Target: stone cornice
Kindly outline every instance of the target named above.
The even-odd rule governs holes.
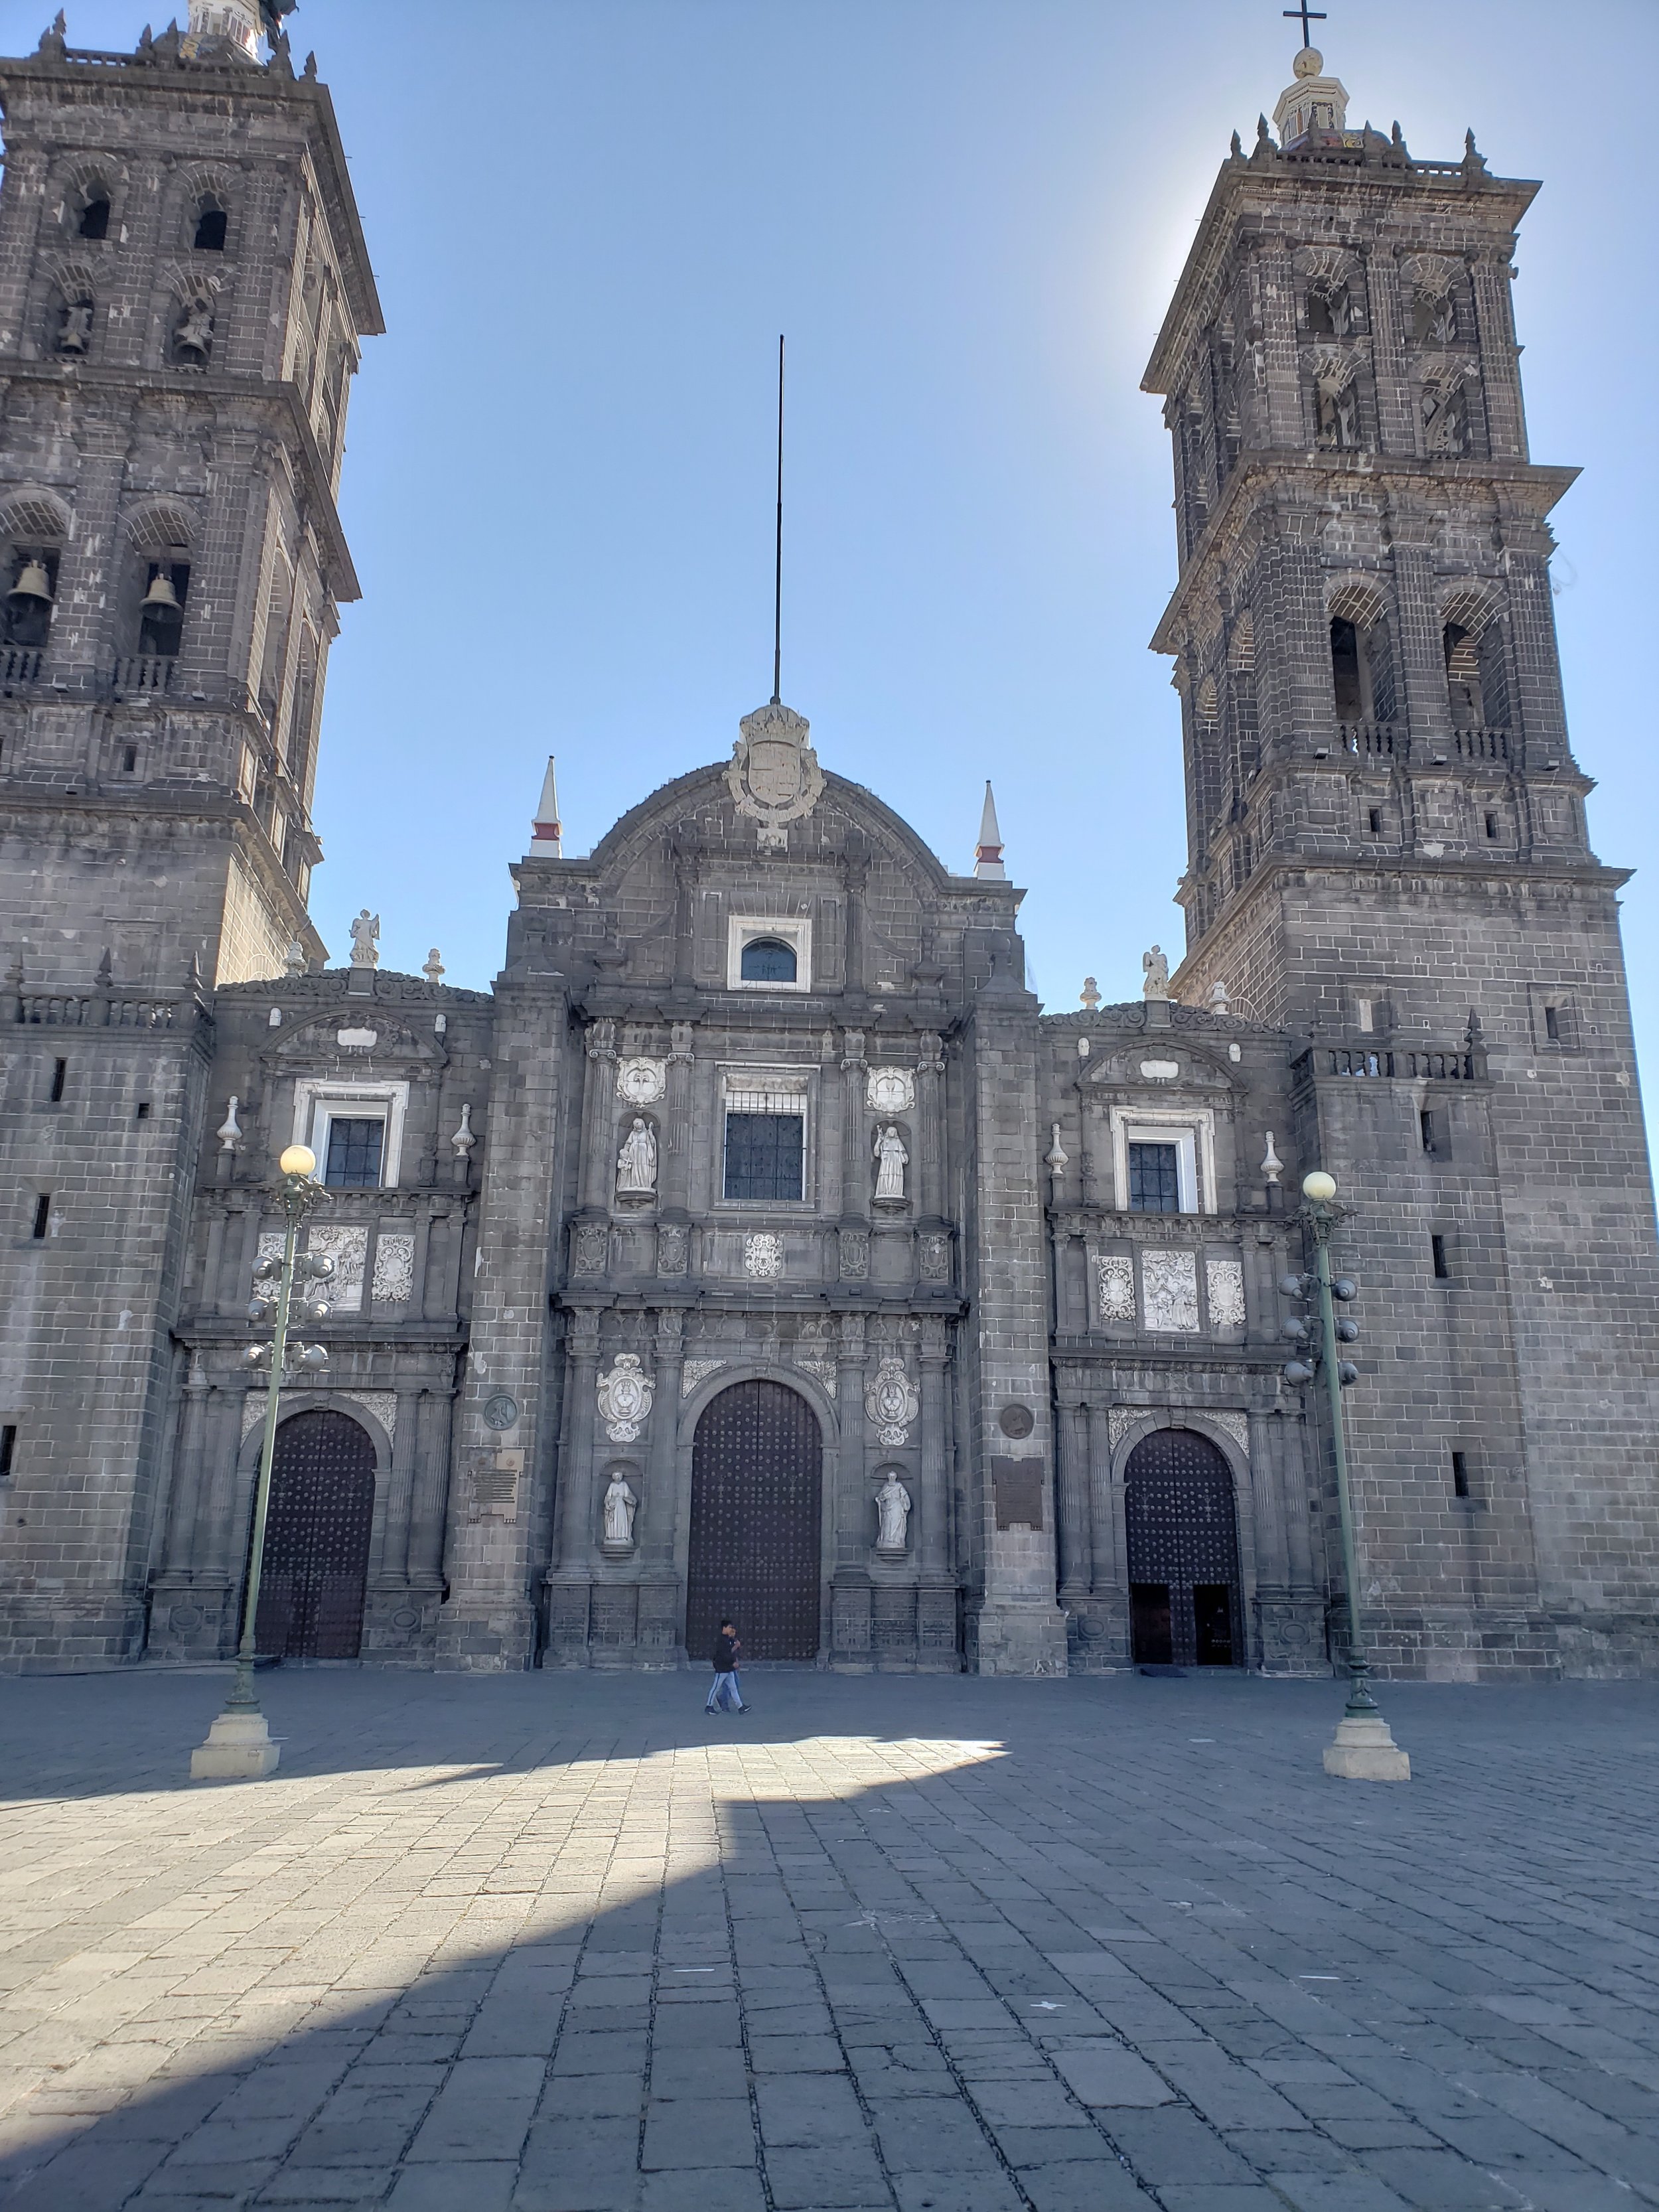
[[[1437,509],[1453,503],[1458,493],[1504,492],[1515,507],[1528,508],[1541,523],[1581,473],[1577,467],[1486,460],[1430,460],[1370,452],[1314,453],[1298,449],[1257,449],[1242,456],[1189,556],[1151,641],[1152,650],[1173,654],[1180,651],[1179,627],[1201,588],[1209,586],[1248,528],[1266,522],[1285,523],[1292,513],[1323,520],[1332,498],[1346,487],[1362,488],[1376,496],[1424,501],[1427,494]]]

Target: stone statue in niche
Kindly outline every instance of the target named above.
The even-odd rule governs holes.
[[[618,1195],[652,1195],[655,1193],[658,1168],[658,1148],[655,1136],[645,1117],[635,1115],[618,1155],[616,1186]]]
[[[607,1551],[632,1550],[634,1543],[633,1526],[638,1501],[621,1469],[613,1472],[603,1500],[603,1547]]]
[[[1148,1000],[1164,1000],[1169,997],[1169,961],[1157,944],[1143,954],[1142,965],[1144,973],[1143,998]]]
[[[895,1471],[890,1469],[874,1498],[879,1517],[876,1548],[881,1553],[902,1553],[907,1547],[908,1520],[913,1506],[910,1495]]]
[[[895,1126],[890,1124],[876,1135],[873,1150],[877,1168],[874,1197],[878,1200],[902,1201],[904,1197],[904,1170],[909,1157]]]

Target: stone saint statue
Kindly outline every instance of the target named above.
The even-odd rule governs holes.
[[[904,1196],[904,1170],[909,1157],[895,1126],[890,1124],[877,1134],[873,1148],[873,1156],[877,1163],[877,1176],[874,1194],[876,1200],[902,1200]]]
[[[1157,944],[1143,955],[1142,963],[1144,974],[1143,997],[1148,1000],[1167,1000],[1169,994],[1169,962]]]
[[[604,1528],[603,1541],[605,1547],[612,1548],[631,1547],[633,1544],[633,1524],[638,1500],[622,1474],[618,1472],[612,1475],[603,1500]]]
[[[379,953],[376,941],[380,933],[380,918],[364,908],[349,927],[352,942],[351,965],[373,968],[378,967]]]
[[[635,1115],[629,1132],[619,1151],[616,1186],[618,1194],[652,1194],[656,1188],[658,1151],[656,1139],[647,1120]]]
[[[912,1504],[910,1495],[896,1473],[890,1472],[875,1496],[878,1516],[878,1550],[887,1552],[902,1552],[906,1547],[908,1521]]]

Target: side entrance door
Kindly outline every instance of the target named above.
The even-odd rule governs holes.
[[[374,1452],[370,1437],[356,1420],[333,1411],[308,1411],[283,1421],[277,1431],[256,1629],[256,1646],[262,1656],[351,1660],[359,1655],[374,1504]]]
[[[1176,1428],[1155,1431],[1133,1448],[1126,1469],[1126,1515],[1133,1657],[1138,1663],[1216,1667],[1243,1664],[1244,1651],[1236,1517],[1231,1468],[1218,1448],[1198,1432]]]

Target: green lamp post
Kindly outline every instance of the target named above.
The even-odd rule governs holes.
[[[261,1261],[255,1270],[256,1292],[248,1307],[248,1320],[257,1324],[275,1316],[271,1341],[250,1346],[245,1364],[270,1372],[238,1653],[232,1690],[206,1739],[191,1754],[191,1778],[259,1779],[276,1768],[281,1751],[271,1737],[254,1688],[257,1619],[282,1380],[289,1364],[315,1373],[328,1364],[324,1346],[288,1340],[296,1283],[325,1279],[333,1273],[333,1260],[296,1251],[298,1231],[306,1216],[327,1194],[315,1180],[316,1158],[309,1147],[297,1144],[284,1150],[278,1163],[283,1179],[279,1199],[286,1218],[283,1255]],[[315,1322],[327,1317],[328,1305],[307,1299],[303,1317]]]
[[[1338,1185],[1331,1175],[1317,1169],[1304,1177],[1304,1218],[1316,1245],[1315,1277],[1285,1277],[1280,1288],[1316,1304],[1319,1349],[1316,1358],[1326,1386],[1334,1459],[1348,1618],[1349,1693],[1343,1718],[1322,1756],[1326,1772],[1344,1779],[1409,1780],[1410,1757],[1398,1747],[1372,1695],[1362,1632],[1359,1579],[1354,1515],[1346,1454],[1343,1389],[1358,1377],[1357,1366],[1338,1357],[1339,1342],[1352,1342],[1359,1333],[1352,1320],[1337,1318],[1335,1306],[1353,1299],[1358,1287],[1350,1279],[1332,1277],[1329,1237],[1343,1211],[1335,1205]],[[1313,1381],[1316,1370],[1305,1356],[1285,1363],[1285,1379],[1300,1385]],[[1303,1340],[1310,1334],[1306,1322],[1287,1322],[1286,1331]]]

